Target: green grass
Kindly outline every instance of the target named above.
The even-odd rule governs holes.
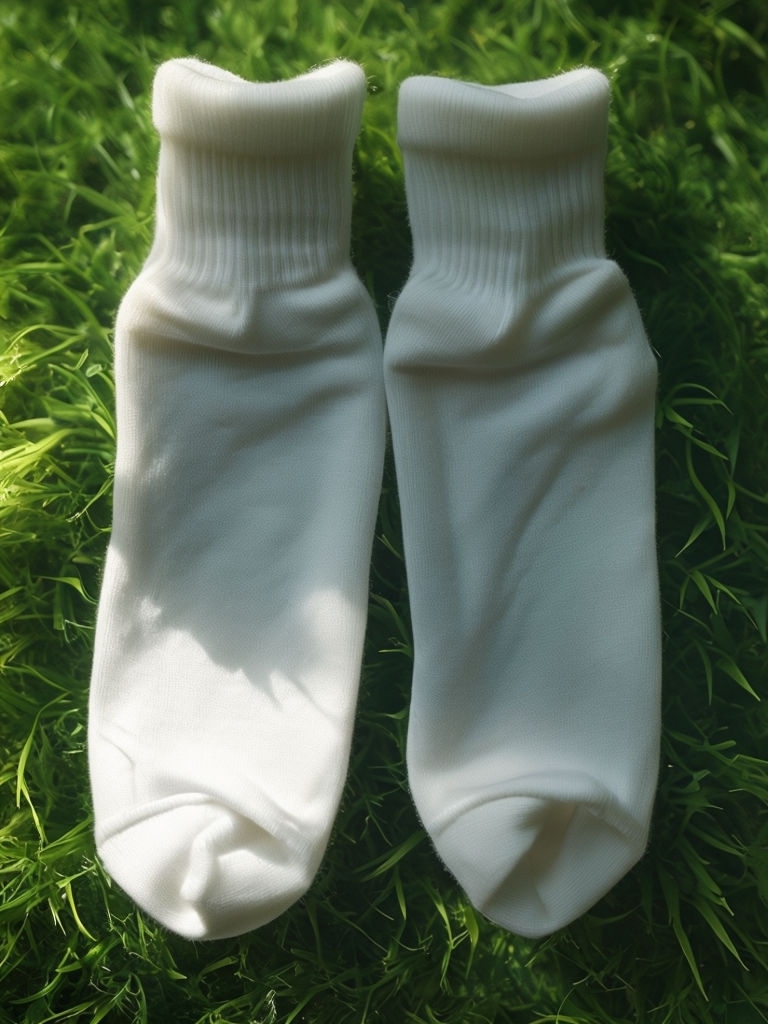
[[[54,1021],[179,1024],[575,1024],[757,1024],[768,1019],[768,194],[768,18],[761,0],[658,0],[647,5],[603,0],[437,0],[349,0],[335,5],[271,0],[192,0],[176,7],[116,0],[75,4],[6,0],[0,15],[0,758],[0,1024],[41,1024]],[[142,262],[151,237],[156,146],[148,109],[152,74],[159,60],[192,52],[252,78],[281,78],[337,54],[362,61],[371,83],[357,155],[354,258],[385,319],[409,266],[409,239],[394,121],[397,86],[408,74],[436,72],[491,83],[546,75],[586,62],[602,67],[613,79],[608,185],[608,246],[630,277],[661,364],[658,416],[658,503],[665,642],[663,766],[650,849],[640,865],[583,919],[543,942],[524,942],[477,917],[432,852],[408,798],[403,762],[411,663],[407,600],[392,472],[388,464],[374,555],[369,638],[350,776],[331,848],[310,894],[276,922],[240,939],[193,945],[164,932],[114,889],[94,858],[85,752],[85,718],[95,604],[108,534],[114,442],[111,325],[118,301]]]

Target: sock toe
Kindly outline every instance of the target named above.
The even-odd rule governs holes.
[[[171,930],[189,939],[225,938],[249,931],[272,921],[308,890],[324,850],[324,843],[312,844],[283,828],[281,835],[202,793],[191,793],[161,801],[116,827],[107,825],[99,842],[99,852],[107,871],[136,903]]]
[[[534,939],[549,934],[575,920],[607,892],[633,865],[643,852],[647,838],[646,831],[620,809],[613,798],[594,780],[586,779],[582,796],[571,793],[565,798],[532,795],[534,790],[496,796],[472,805],[453,815],[446,824],[429,829],[439,854],[475,906],[490,919],[517,934]]]

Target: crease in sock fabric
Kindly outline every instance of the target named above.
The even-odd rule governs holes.
[[[647,843],[659,758],[660,623],[655,539],[654,422],[656,367],[630,287],[604,248],[604,174],[609,86],[601,72],[583,67],[545,81],[490,87],[431,77],[412,77],[401,86],[398,115],[414,255],[410,276],[393,309],[385,346],[385,380],[400,499],[414,638],[414,669],[407,755],[409,779],[416,806],[440,856],[479,909],[502,926],[529,938],[548,934],[584,913],[636,863]]]
[[[382,472],[385,423],[380,334],[373,306],[350,263],[351,157],[366,87],[361,68],[340,60],[283,83],[252,83],[194,59],[178,59],[159,67],[153,90],[153,118],[160,135],[155,236],[147,261],[121,303],[114,332],[118,435],[113,524],[99,603],[89,711],[89,759],[98,852],[108,872],[137,904],[171,930],[192,939],[234,936],[267,923],[298,899],[311,883],[326,847],[346,774],[367,610],[369,561]]]

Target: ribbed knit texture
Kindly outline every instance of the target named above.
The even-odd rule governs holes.
[[[89,751],[98,851],[108,871],[139,905],[170,929],[190,938],[230,937],[267,923],[306,891],[323,856],[346,774],[367,610],[369,560],[381,477],[385,428],[380,335],[371,302],[350,264],[351,155],[366,87],[360,67],[342,60],[284,83],[250,83],[196,60],[174,60],[159,68],[154,86],[154,121],[160,133],[156,229],[152,252],[119,308],[115,342],[118,438],[113,527],[100,599],[90,702]]]
[[[385,377],[400,496],[415,648],[412,701],[408,737],[408,771],[415,803],[440,855],[481,912],[514,932],[536,938],[567,924],[596,902],[640,858],[647,840],[657,771],[659,732],[660,636],[655,537],[653,432],[656,368],[631,291],[620,269],[606,258],[603,239],[603,181],[609,88],[599,71],[580,69],[549,80],[494,88],[436,78],[411,78],[400,88],[399,125],[414,250],[412,272],[394,308],[385,346]]]

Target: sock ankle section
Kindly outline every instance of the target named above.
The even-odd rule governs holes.
[[[647,840],[658,764],[660,639],[655,533],[653,433],[656,367],[633,296],[621,270],[606,257],[603,238],[603,177],[609,90],[604,76],[591,69],[580,69],[550,80],[495,88],[434,78],[411,78],[401,89],[398,117],[414,252],[410,275],[393,311],[385,347],[385,379],[396,464],[414,635],[414,671],[407,754],[410,784],[419,813],[442,858],[480,911],[516,933],[534,937],[554,931],[593,906],[642,855]]]
[[[382,471],[385,422],[380,336],[373,305],[350,264],[351,156],[366,84],[360,67],[340,61],[285,83],[250,83],[198,61],[178,60],[159,68],[152,103],[160,137],[155,238],[147,261],[121,303],[114,334],[118,434],[113,523],[98,612],[89,709],[89,756],[97,848],[107,871],[144,910],[184,937],[210,939],[243,933],[270,921],[306,892],[323,857],[346,775],[366,622],[369,560]]]

